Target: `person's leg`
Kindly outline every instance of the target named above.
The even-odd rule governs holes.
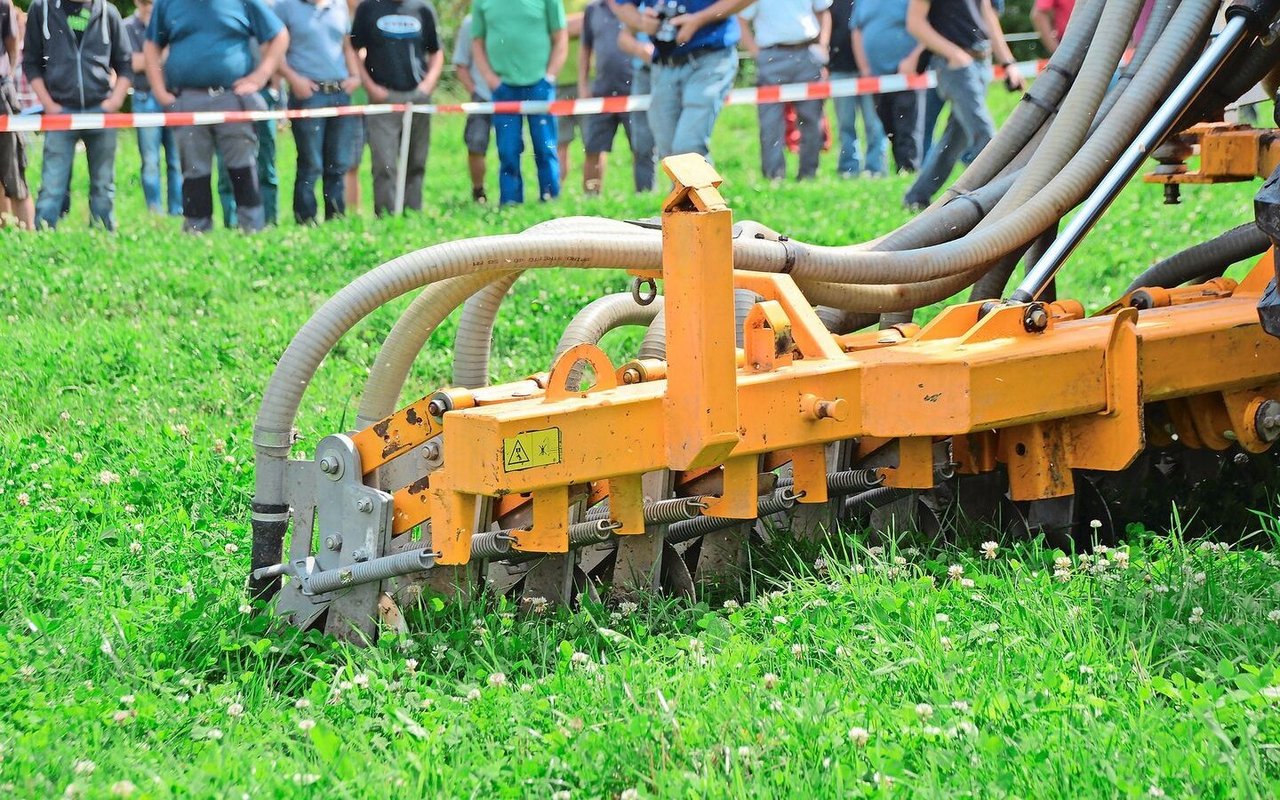
[[[681,96],[682,108],[671,145],[677,153],[696,152],[710,158],[710,139],[725,98],[737,73],[738,55],[733,47],[705,54],[692,62],[689,78],[684,84]]]
[[[834,97],[832,101],[836,114],[839,142],[840,146],[837,163],[838,173],[846,177],[854,177],[860,173],[862,164],[859,148],[859,138],[857,128],[858,98],[854,96]],[[831,73],[831,81],[853,79],[857,77],[854,73],[846,72]]]
[[[865,152],[865,167],[868,172],[878,176],[887,175],[887,157],[888,143],[886,131],[879,117],[875,112],[874,104],[871,96],[859,96],[858,99],[866,137]]]
[[[400,135],[403,121],[401,113],[371,115],[365,118],[365,127],[370,151],[375,213],[378,217],[395,212],[396,175],[399,153]],[[388,99],[389,103],[405,102],[408,95],[392,92]]]
[[[487,202],[485,190],[486,154],[489,146],[491,119],[490,115],[469,115],[465,123],[463,136],[468,155],[468,168],[472,189],[472,199],[478,202]],[[472,95],[473,101],[480,101],[479,97]]]
[[[243,232],[250,233],[264,229],[266,222],[264,202],[258,175],[259,158],[262,153],[254,123],[225,123],[214,127],[214,136],[218,151],[226,169],[236,201],[238,226]],[[228,98],[224,95],[218,99],[219,110],[232,110],[239,107],[249,111],[265,110],[266,104],[260,95]]]
[[[294,118],[291,125],[296,147],[297,161],[292,203],[294,218],[298,224],[314,224],[317,216],[317,203],[315,195],[315,187],[322,174],[324,161],[324,130],[327,120],[320,118]],[[319,94],[303,100],[290,98],[290,109],[305,109],[319,107],[325,103]]]
[[[360,120],[349,116],[340,116],[326,120],[323,134],[323,192],[326,220],[344,217],[346,212],[345,191],[345,176],[350,166],[349,159],[353,149],[352,139],[355,135],[355,126]],[[340,106],[350,105],[350,97],[343,92],[328,96],[329,105]]]
[[[358,212],[361,204],[362,193],[359,172],[367,139],[366,117],[354,118],[351,128],[351,151],[348,155],[347,162],[351,165],[344,178],[344,196],[348,209],[353,212]]]
[[[938,71],[938,87],[940,98],[952,104],[952,109],[942,136],[930,151],[916,180],[908,190],[903,202],[910,207],[928,204],[941,186],[948,180],[960,155],[970,144],[970,136],[960,121],[952,91],[963,94],[969,78],[964,74],[968,68],[957,70],[943,68]]]
[[[890,138],[896,170],[900,172],[916,172],[920,167],[921,133],[923,125],[923,105],[920,91],[903,91],[875,97],[878,115]]]
[[[558,134],[558,122],[554,116],[545,115],[531,115],[527,117],[538,179],[540,199],[545,201],[559,197],[561,187],[557,148]],[[550,82],[545,80],[527,89],[528,99],[535,100],[554,100],[555,88]]]
[[[85,145],[90,183],[89,206],[91,223],[96,221],[109,231],[116,230],[116,221],[114,213],[115,176],[115,160],[117,132],[114,128],[95,131],[85,131],[80,134]]]
[[[411,122],[408,161],[406,177],[404,206],[406,210],[420,211],[423,203],[423,188],[426,165],[429,156],[431,115],[426,114],[414,114]],[[414,92],[414,103],[423,104],[430,104],[432,96]]]
[[[570,148],[583,121],[576,116],[566,116],[557,120],[557,143],[556,147],[559,164],[559,179],[562,185],[570,173]]]
[[[276,163],[277,143],[277,120],[266,120],[254,123],[254,127],[258,142],[256,164],[265,224],[275,226],[278,222],[278,176]],[[259,97],[266,110],[275,110],[279,108],[279,93],[268,87],[259,92]]]
[[[141,127],[136,129],[136,137],[141,162],[140,179],[147,209],[153,213],[163,213],[161,189],[161,173],[160,154],[163,134],[166,129],[157,127]],[[132,102],[133,113],[153,113],[160,110],[159,105],[149,93],[135,91]]]
[[[657,159],[661,159],[674,154],[673,145],[677,125],[680,117],[684,82],[691,69],[688,64],[682,65],[654,65],[651,69],[651,104],[646,116],[654,139]]]
[[[160,140],[164,153],[167,189],[167,211],[170,216],[182,216],[182,166],[173,128],[162,128]]]
[[[523,119],[520,115],[504,114],[495,114],[493,118],[494,133],[499,160],[499,171],[500,205],[524,202],[523,184],[520,165],[521,156],[524,146],[522,129]],[[497,102],[524,99],[521,91],[501,83],[493,92],[493,100]]]
[[[785,109],[782,103],[765,103],[757,106],[760,161],[763,176],[769,180],[780,180],[785,178],[786,168],[784,149],[785,127]],[[774,49],[762,49],[757,60],[757,86],[770,86],[785,82],[784,73],[786,66],[784,62],[785,51]]]
[[[213,205],[212,192],[212,174],[215,144],[212,126],[188,126],[176,129],[175,138],[181,160],[183,176],[182,197],[183,205],[184,231],[194,233],[206,232],[212,228]],[[180,112],[191,112],[212,110],[211,98],[184,94],[178,97],[173,109]]]
[[[37,228],[45,227],[54,228],[60,219],[67,192],[78,134],[71,131],[49,131],[44,134],[44,140],[41,171],[41,183],[35,206],[35,224]]]
[[[823,115],[823,100],[818,100],[797,101],[794,105],[800,139],[798,178],[802,180],[816,177],[823,143],[822,119]],[[817,82],[822,80],[822,66],[816,54],[809,50],[793,51],[794,68],[787,82]]]
[[[19,133],[0,133],[0,192],[5,202],[5,212],[15,216],[21,229],[32,229],[34,222],[34,205],[26,178],[26,160],[25,145]],[[16,108],[16,100],[7,106],[0,95],[0,111],[8,111]]]
[[[967,141],[964,152],[972,160],[987,144],[995,134],[995,125],[987,105],[987,92],[989,63],[982,61],[956,71],[948,82],[947,98],[951,104],[951,117],[956,119],[966,135]]]
[[[634,186],[637,193],[653,191],[655,183],[656,160],[653,135],[649,122],[648,113],[644,111],[630,112],[630,146],[633,157],[633,176]],[[635,70],[633,80],[632,91],[633,95],[646,95],[650,93],[651,77],[651,67]]]
[[[922,130],[922,158],[926,158],[934,146],[937,121],[946,104],[935,87],[925,90],[924,109],[924,118]]]
[[[625,114],[604,113],[585,117],[582,124],[582,133],[585,152],[583,171],[583,186],[585,194],[599,194],[602,188],[607,156],[612,149],[612,143]]]

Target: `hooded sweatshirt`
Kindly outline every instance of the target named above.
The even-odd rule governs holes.
[[[24,43],[23,70],[29,81],[41,77],[53,101],[72,109],[86,109],[101,103],[111,93],[111,72],[115,72],[118,79],[132,80],[130,42],[121,17],[115,6],[102,0],[93,0],[84,6],[89,10],[88,22],[78,34],[68,20],[68,11],[75,12],[81,5],[70,0],[32,0]]]

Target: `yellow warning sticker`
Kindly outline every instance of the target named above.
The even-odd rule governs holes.
[[[519,433],[512,437],[505,438],[503,444],[503,457],[504,471],[511,472],[561,463],[562,457],[561,432],[559,428],[549,428]]]

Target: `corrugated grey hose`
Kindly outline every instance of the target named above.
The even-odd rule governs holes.
[[[664,297],[658,296],[648,305],[639,305],[630,292],[605,295],[582,308],[566,328],[557,345],[552,361],[557,360],[564,352],[577,345],[586,343],[597,344],[606,333],[619,327],[630,325],[649,325],[664,307]],[[571,369],[566,382],[571,391],[579,387],[584,366],[578,364]]]
[[[1173,69],[1196,44],[1199,32],[1216,7],[1214,0],[1185,0],[1145,64],[1113,110],[1065,167],[1038,193],[1002,219],[958,241],[905,252],[858,251],[841,248],[810,248],[794,241],[787,243],[794,252],[792,274],[814,301],[856,310],[890,311],[935,302],[968,285],[958,279],[975,277],[975,272],[1002,255],[1027,242],[1063,216],[1087,194],[1140,129],[1166,90]],[[840,287],[835,283],[879,284],[880,291],[870,291],[872,286]]]
[[[1084,62],[1096,33],[1106,2],[1102,0],[1090,0],[1074,8],[1071,23],[1058,48],[1050,58],[1046,67],[991,141],[931,208],[938,208],[956,197],[988,184],[1023,148],[1058,108]]]
[[[1018,207],[1056,175],[1079,149],[1114,77],[1144,0],[1112,0],[1105,5],[1096,35],[1088,48],[1083,64],[1035,156],[1021,172],[1014,184],[979,227],[1002,217],[1005,212]]]
[[[498,310],[514,283],[522,273],[518,272],[500,278],[474,294],[464,304],[454,341],[452,385],[464,388],[478,388],[488,385],[490,356],[492,347],[492,336]]]
[[[1134,279],[1125,293],[1141,288],[1152,287],[1173,288],[1206,275],[1219,276],[1231,265],[1244,259],[1259,256],[1272,246],[1268,236],[1260,230],[1254,222],[1250,221],[1227,231],[1214,238],[1181,251],[1154,264]]]
[[[649,325],[638,352],[638,359],[666,359],[665,309],[660,309]],[[760,296],[749,290],[735,289],[734,294],[735,329],[735,341],[737,347],[743,347],[743,323],[752,306],[759,302]]]

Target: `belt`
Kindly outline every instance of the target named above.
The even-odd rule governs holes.
[[[317,92],[324,93],[338,93],[343,91],[342,83],[338,81],[313,81]]]
[[[682,65],[710,53],[722,52],[728,49],[724,47],[703,47],[679,53],[673,53],[669,55],[655,57],[653,64],[659,66],[677,66]]]
[[[806,49],[818,43],[816,39],[802,42],[773,44],[759,48],[763,50],[775,49],[790,50]]]
[[[970,48],[965,48],[965,52],[975,59],[982,60],[989,58],[991,56],[992,52],[990,45],[984,43],[984,44]]]
[[[172,90],[174,95],[178,96],[184,93],[206,93],[211,97],[217,97],[232,91],[232,89],[225,87],[185,87]]]

